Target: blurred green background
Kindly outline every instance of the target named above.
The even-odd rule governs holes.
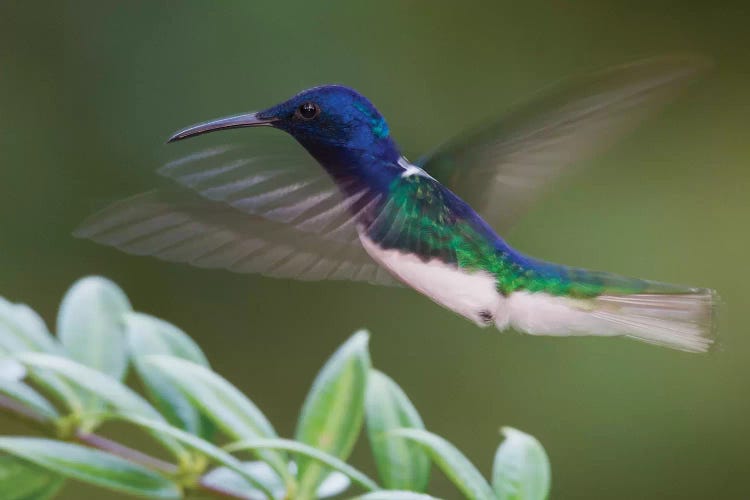
[[[371,329],[373,363],[401,383],[422,414],[428,427],[454,442],[487,474],[502,425],[512,425],[538,436],[553,461],[553,499],[648,499],[746,498],[750,440],[750,370],[749,229],[750,203],[750,39],[747,3],[592,1],[477,2],[165,2],[149,1],[2,2],[0,9],[0,257],[0,295],[32,304],[52,324],[61,293],[80,275],[102,274],[122,285],[137,309],[160,316],[184,328],[203,346],[215,368],[251,396],[285,436],[289,436],[311,379],[328,355],[358,327]],[[720,349],[709,355],[690,355],[621,339],[525,337],[478,328],[411,291],[348,283],[303,283],[209,271],[132,256],[70,237],[71,230],[87,215],[108,202],[153,187],[169,133],[198,120],[265,107],[311,85],[338,82],[355,87],[376,102],[407,155],[413,157],[465,127],[563,77],[651,55],[686,50],[707,54],[715,60],[715,70],[665,111],[593,161],[588,173],[565,184],[531,212],[507,238],[516,247],[535,256],[563,263],[719,289],[726,303]],[[70,483],[63,498],[121,498]],[[434,491],[450,499],[458,495],[437,472]],[[365,442],[359,444],[353,461],[371,471]],[[2,433],[27,431],[8,420],[0,419]]]

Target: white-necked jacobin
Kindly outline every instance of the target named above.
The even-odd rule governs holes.
[[[687,351],[704,352],[712,343],[717,295],[710,289],[685,287],[558,265],[531,258],[510,247],[494,230],[504,230],[556,178],[668,99],[705,65],[693,57],[665,57],[628,64],[565,83],[483,127],[449,142],[412,164],[400,152],[383,117],[368,99],[346,86],[328,85],[308,89],[271,108],[198,124],[176,133],[169,142],[224,129],[265,126],[288,132],[320,166],[283,161],[273,156],[244,156],[242,147],[213,147],[165,165],[159,172],[179,184],[183,192],[150,192],[117,203],[88,219],[76,234],[127,251],[200,266],[306,280],[344,279],[383,284],[405,284],[479,325],[543,335],[622,335]]]

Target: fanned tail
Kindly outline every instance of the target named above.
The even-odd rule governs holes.
[[[647,342],[690,352],[706,352],[714,342],[718,297],[715,291],[708,289],[696,289],[687,294],[644,294],[622,295],[602,295],[593,300],[594,308],[591,313],[592,317],[601,320],[614,331],[618,331],[627,336]]]
[[[566,274],[573,279],[572,286],[579,291],[597,288],[598,292],[587,297],[572,295],[561,295],[543,291],[519,291],[511,293],[507,300],[509,314],[503,323],[496,325],[501,328],[509,324],[518,330],[535,335],[569,335],[626,336],[650,343],[690,352],[707,352],[714,342],[719,298],[714,290],[703,288],[691,288],[657,282],[631,279],[607,273],[602,273],[566,268]]]

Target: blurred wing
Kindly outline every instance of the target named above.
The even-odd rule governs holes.
[[[499,231],[509,228],[517,219],[555,180],[572,170],[574,165],[610,144],[615,138],[633,128],[640,120],[666,103],[692,78],[708,66],[707,60],[685,57],[663,57],[637,62],[566,82],[532,101],[513,110],[499,120],[447,143],[418,163],[429,173],[474,207],[489,224]]]
[[[239,273],[258,273],[266,276],[310,280],[351,280],[383,285],[398,285],[389,274],[371,259],[355,236],[350,241],[330,237],[329,233],[315,233],[300,229],[295,225],[271,220],[262,216],[243,213],[226,204],[206,199],[189,192],[162,192],[156,191],[139,195],[116,203],[87,219],[74,234],[133,254],[154,256],[167,261],[181,262],[204,268],[222,268]]]
[[[223,203],[249,215],[259,215],[269,220],[293,225],[298,232],[310,232],[322,239],[339,241],[347,243],[356,238],[356,217],[351,213],[361,210],[373,201],[371,192],[365,187],[355,190],[348,190],[346,196],[315,160],[298,146],[282,145],[280,150],[274,147],[274,141],[265,141],[263,148],[254,148],[231,146],[219,146],[194,153],[167,164],[158,170],[160,174],[192,190],[204,198]]]

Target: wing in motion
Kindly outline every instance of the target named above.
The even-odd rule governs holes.
[[[190,193],[157,191],[139,195],[116,203],[87,219],[75,234],[132,254],[155,256],[163,260],[186,263],[203,268],[222,268],[239,273],[257,273],[268,276],[304,280],[345,280],[362,281],[383,285],[396,285],[396,281],[367,255],[358,240],[347,242],[327,239],[288,224],[278,223],[263,217],[244,214],[227,205],[202,199]]]
[[[695,57],[661,57],[616,67],[581,78],[568,81],[549,90],[530,102],[517,107],[501,118],[481,128],[450,141],[419,162],[424,169],[470,204],[492,227],[501,232],[508,229],[526,209],[560,177],[575,170],[579,163],[605,147],[669,101],[693,78],[708,66],[708,61]]]
[[[345,198],[342,192],[311,157],[298,147],[271,152],[268,147],[263,155],[254,154],[245,147],[221,146],[192,154],[167,164],[158,170],[160,174],[192,190],[206,199],[226,204],[241,212],[262,217],[276,222],[294,225],[298,230],[310,232],[328,239],[349,242],[356,238],[355,220],[356,212],[372,202],[373,194],[365,186]]]
[[[377,202],[377,196],[364,190],[347,197],[343,196],[317,165],[296,164],[278,156],[262,158],[244,156],[247,151],[241,148],[219,147],[193,154],[163,167],[160,172],[195,190],[179,189],[150,192],[117,202],[86,220],[74,234],[130,253],[155,256],[164,260],[188,263],[199,267],[222,268],[237,272],[304,280],[351,280],[383,285],[398,285],[397,281],[371,259],[360,244],[355,227],[356,214]]]

